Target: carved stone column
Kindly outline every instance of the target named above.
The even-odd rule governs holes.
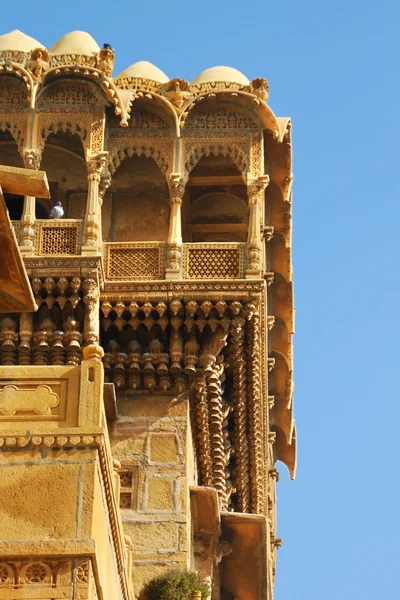
[[[84,304],[86,305],[85,309],[84,324],[84,337],[85,345],[99,344],[99,322],[100,306],[99,302],[100,294],[97,282],[93,279],[86,279],[82,286],[85,292],[83,299]]]
[[[247,256],[247,263],[246,278],[255,279],[261,278],[263,265],[262,264],[262,248],[261,225],[261,212],[263,205],[264,191],[269,182],[269,178],[266,174],[248,184],[249,210],[249,218]]]
[[[102,235],[101,234],[101,212],[102,198],[99,192],[99,186],[101,178],[101,173],[106,163],[107,156],[107,152],[101,152],[98,155],[87,160],[88,182],[88,190],[86,214],[85,218],[84,245],[82,248],[82,254],[97,254],[101,252]]]
[[[181,212],[182,200],[184,192],[185,186],[179,173],[171,173],[169,184],[170,194],[170,216],[168,240],[168,262],[166,272],[166,279],[181,279],[182,239]]]
[[[36,198],[32,196],[25,196],[24,201],[23,212],[21,218],[20,238],[19,243],[22,255],[34,255],[34,246],[35,226],[36,218],[35,214],[36,204]],[[25,168],[32,169],[38,169],[40,165],[40,156],[34,149],[24,149],[24,162]]]

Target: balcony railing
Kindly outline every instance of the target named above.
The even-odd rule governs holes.
[[[51,256],[80,255],[81,251],[82,225],[83,221],[76,219],[62,220],[55,220],[37,220],[35,228],[35,253],[39,256]]]
[[[245,243],[185,243],[183,247],[184,278],[200,280],[205,279],[236,279],[244,276],[244,265]]]
[[[113,281],[124,280],[157,280],[164,279],[165,275],[165,266],[166,244],[163,242],[123,242],[119,243],[104,243],[105,263],[105,278]]]
[[[157,281],[166,279],[167,261],[167,242],[150,241],[148,242],[103,242],[103,257],[105,278],[110,281]],[[192,280],[223,279],[240,279],[245,277],[246,244],[234,242],[217,242],[202,243],[182,243],[182,261],[181,278]],[[51,257],[60,256],[77,256],[81,255],[84,220],[72,219],[58,220],[44,219],[35,221],[34,255]],[[18,240],[20,232],[20,221],[11,221]]]
[[[167,245],[163,242],[126,242],[122,243],[104,243],[105,269],[105,276],[107,280],[115,281],[138,280],[161,280],[165,278],[166,266]],[[235,279],[244,277],[245,248],[247,244],[241,243],[186,243],[182,245],[183,259],[183,265],[182,278],[199,280],[212,279]]]

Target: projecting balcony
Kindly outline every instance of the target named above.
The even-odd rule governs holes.
[[[104,242],[102,256],[105,279],[111,281],[156,281],[168,279],[168,243],[156,241],[142,242]],[[191,242],[182,244],[179,277],[174,278],[189,280],[230,279],[241,279],[246,276],[245,269],[248,244],[240,242]],[[38,219],[35,223],[31,256],[54,258],[55,257],[76,257],[82,255],[84,221],[77,219],[54,220],[50,219]],[[25,249],[21,243],[22,225],[18,220],[12,222],[17,237],[20,241],[21,249]]]
[[[104,243],[105,273],[106,279],[113,281],[136,280],[160,280],[165,279],[167,266],[167,244],[163,242],[126,242],[122,243]],[[245,251],[246,243],[182,243],[182,266],[181,275],[183,279],[197,280],[214,279],[239,279],[244,277]]]

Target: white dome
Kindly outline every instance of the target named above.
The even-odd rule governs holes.
[[[224,82],[237,83],[241,85],[249,85],[249,80],[239,71],[231,67],[223,66],[217,66],[205,70],[198,75],[192,82],[192,84],[199,84],[211,82]]]
[[[8,50],[12,51],[16,51],[29,52],[34,49],[39,47],[43,48],[43,46],[40,42],[18,30],[13,31],[0,36],[0,51]]]
[[[147,61],[140,61],[133,64],[123,71],[117,76],[117,79],[120,78],[130,77],[135,78],[144,78],[159,82],[160,83],[166,83],[169,81],[169,77],[162,71],[157,67],[151,63]]]
[[[49,52],[52,54],[70,54],[87,55],[96,54],[100,49],[100,48],[94,39],[89,33],[82,31],[73,31],[63,36],[50,48]]]

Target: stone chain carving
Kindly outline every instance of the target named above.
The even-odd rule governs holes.
[[[261,339],[260,316],[258,307],[254,306],[249,318],[248,329],[248,338],[249,342],[248,351],[249,370],[248,393],[249,423],[250,463],[251,497],[251,509],[253,513],[264,513],[264,482],[263,469],[264,465],[263,450],[264,445],[262,400],[261,385]]]
[[[233,365],[233,399],[234,433],[233,440],[236,459],[236,471],[235,484],[237,489],[238,509],[242,512],[249,512],[249,459],[248,436],[247,429],[248,425],[247,404],[247,363],[244,343],[245,339],[245,320],[241,317],[237,317],[232,321],[231,334],[231,345]]]
[[[205,376],[203,374],[198,377],[193,385],[195,393],[196,403],[195,409],[196,413],[197,434],[198,458],[200,469],[202,485],[209,486],[213,486],[213,474],[211,458],[211,447],[209,423],[209,416],[207,398],[207,385]]]
[[[212,461],[213,479],[213,486],[217,490],[221,503],[221,509],[226,510],[228,505],[225,468],[225,456],[223,430],[223,423],[224,417],[222,409],[222,399],[221,376],[224,369],[223,364],[213,364],[210,372],[206,374],[209,417],[210,443],[210,448]]]

